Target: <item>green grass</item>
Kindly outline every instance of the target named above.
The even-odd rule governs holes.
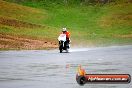
[[[23,36],[21,35],[25,36],[29,37],[27,36],[35,38],[39,38],[43,39],[44,38],[52,40],[54,39],[55,40],[57,35],[53,32],[57,32],[55,30],[48,28],[47,29],[39,28],[30,29],[24,28],[20,28],[19,30],[16,28],[4,26],[1,26],[0,29],[0,33],[5,34],[3,33],[10,34],[18,35]],[[52,35],[49,34],[50,32],[51,34]]]
[[[2,1],[0,1],[0,17],[4,17],[11,18],[19,20],[24,21],[31,23],[44,25],[43,22],[44,19],[46,19],[48,14],[47,14],[46,10],[42,9],[38,9],[30,7],[20,5],[13,3]]]
[[[4,2],[6,8],[2,9],[0,9],[0,16],[3,17],[7,17],[19,20],[30,23],[37,24],[44,26],[43,28],[32,28],[34,29],[28,28],[17,28],[1,25],[0,29],[0,33],[8,33],[21,35],[39,38],[43,38],[50,39],[56,41],[57,38],[60,32],[62,27],[66,27],[71,33],[71,40],[73,44],[82,44],[100,46],[106,45],[125,44],[132,44],[132,4],[130,3],[118,2],[117,4],[113,3],[111,3],[103,5],[98,4],[93,6],[91,5],[85,6],[87,5],[68,5],[64,6],[63,4],[49,3],[50,4],[42,3],[38,2],[38,3],[34,2],[30,2],[27,0],[27,1],[19,3],[20,4],[25,5],[23,6],[7,2]],[[13,0],[9,0],[7,1],[11,1]],[[31,6],[29,7],[26,6]]]
[[[45,24],[56,27],[60,28],[65,27],[69,28],[72,34],[72,37],[71,37],[74,42],[74,40],[77,41],[82,42],[88,44],[98,45],[107,45],[120,44],[125,43],[123,44],[128,44],[132,42],[132,37],[126,37],[124,38],[115,36],[118,35],[131,35],[132,33],[132,15],[131,11],[132,7],[131,4],[126,4],[124,7],[124,4],[114,5],[114,7],[111,3],[110,5],[102,6],[96,5],[98,6],[88,6],[70,7],[60,8],[53,10],[49,11],[49,16],[50,16],[45,22]],[[126,15],[126,19],[128,12],[131,17],[127,19],[124,20],[122,18],[118,17],[115,16],[119,14],[125,17]],[[105,22],[102,22],[102,20],[105,20]]]
[[[5,20],[9,19],[19,21],[25,22],[27,25],[27,27],[29,23],[35,25],[33,24],[37,25],[41,25],[42,27],[29,28],[21,27],[9,26],[1,24],[0,25],[0,33],[11,34],[20,35],[38,38],[44,38],[49,39],[47,38],[54,40],[54,41],[56,40],[57,32],[60,32],[58,31],[57,31],[56,27],[51,27],[43,23],[47,19],[48,15],[46,11],[47,10],[42,9],[38,9],[25,6],[20,5],[13,3],[6,2],[4,1],[0,1],[1,5],[0,6],[0,19],[1,21],[1,17],[5,19]],[[20,22],[18,23],[16,23],[16,25],[20,23],[21,25],[22,23]],[[14,21],[11,23],[9,24],[14,24]]]

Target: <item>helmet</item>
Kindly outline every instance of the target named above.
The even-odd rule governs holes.
[[[67,30],[68,29],[64,28],[63,27],[62,32],[66,32]]]

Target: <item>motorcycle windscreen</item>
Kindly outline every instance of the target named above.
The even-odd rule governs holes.
[[[60,34],[60,36],[58,38],[59,41],[66,41],[66,34]]]

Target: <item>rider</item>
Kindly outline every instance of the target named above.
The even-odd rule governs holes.
[[[62,34],[66,34],[66,39],[67,43],[70,43],[70,32],[68,32],[66,28],[63,28],[62,30]]]

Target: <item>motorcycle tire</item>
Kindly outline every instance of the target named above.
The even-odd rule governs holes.
[[[61,44],[59,48],[60,52],[61,54],[63,50],[62,48],[63,48]]]
[[[62,50],[60,50],[60,53],[62,53]]]

